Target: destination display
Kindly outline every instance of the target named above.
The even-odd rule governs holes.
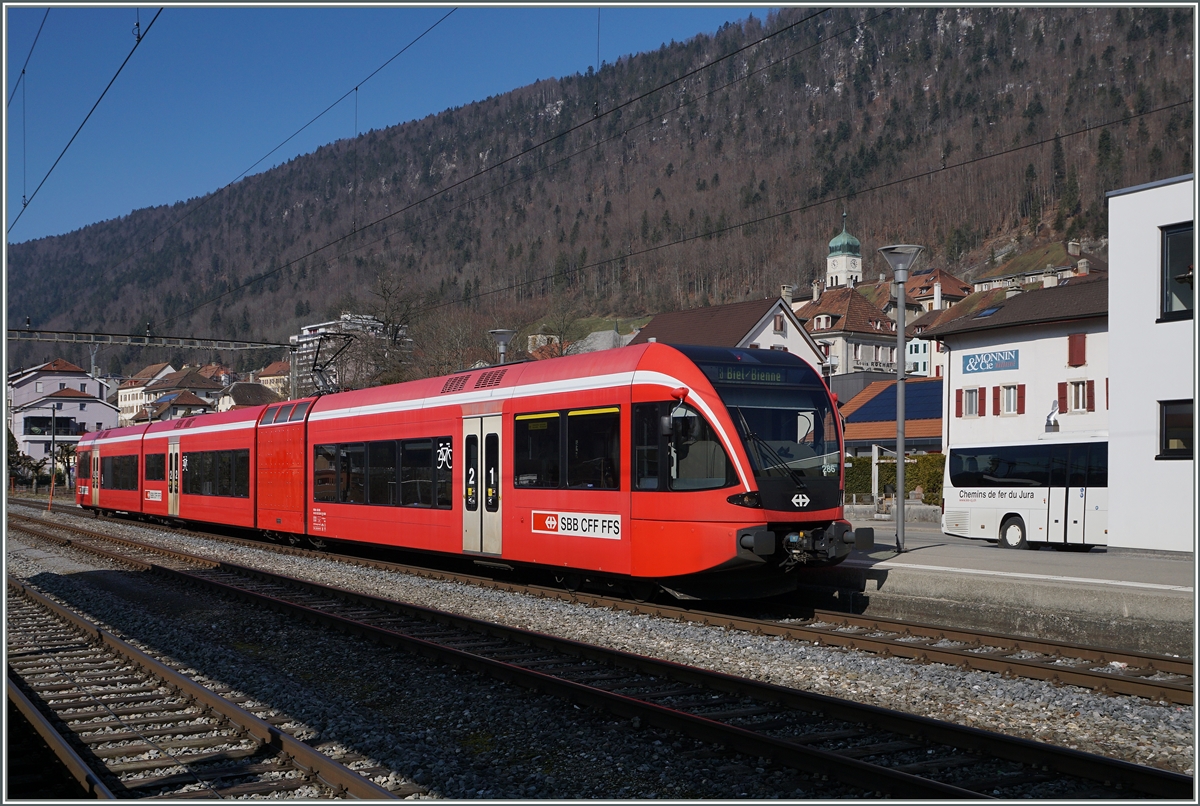
[[[745,364],[700,364],[701,368],[710,381],[716,385],[753,386],[798,386],[810,380],[802,369],[777,366]]]

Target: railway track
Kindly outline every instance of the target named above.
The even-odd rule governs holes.
[[[834,778],[864,793],[916,798],[1020,797],[1191,798],[1193,778],[1034,742],[676,664],[357,593],[106,536],[66,538],[40,530],[44,539],[89,550],[114,560],[196,584],[360,636],[635,720],[813,773]]]
[[[8,577],[7,603],[8,695],[91,798],[184,798],[275,797],[392,799],[399,796],[295,738],[214,691],[177,672],[25,584]],[[366,774],[388,773],[367,768]]]
[[[1188,659],[977,631],[820,610],[801,620],[774,620],[753,618],[656,603],[640,602],[615,596],[504,581],[471,574],[381,561],[209,533],[186,532],[194,536],[293,555],[317,557],[428,578],[492,587],[509,591],[750,632],[929,662],[943,663],[967,670],[983,671],[1083,687],[1106,694],[1136,696],[1163,703],[1190,705],[1194,702],[1193,662]]]

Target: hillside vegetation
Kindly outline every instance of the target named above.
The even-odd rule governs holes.
[[[153,322],[157,333],[283,341],[300,326],[350,309],[371,310],[411,327],[425,371],[449,368],[487,349],[488,327],[524,327],[558,311],[614,318],[770,295],[785,281],[802,287],[823,274],[827,245],[848,209],[850,231],[862,240],[868,278],[884,268],[874,249],[894,241],[925,244],[930,263],[970,277],[996,252],[1067,238],[1100,239],[1106,235],[1105,191],[1192,172],[1193,86],[1192,10],[1100,8],[836,10],[788,9],[578,75],[542,82],[429,117],[328,145],[205,198],[139,211],[58,237],[8,245],[9,319],[51,329],[132,333]],[[197,361],[206,357],[131,351],[108,353],[101,366],[129,371],[152,360]],[[23,343],[9,353],[13,368],[55,353],[86,365],[86,356]]]

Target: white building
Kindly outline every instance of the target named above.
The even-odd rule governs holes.
[[[153,401],[153,395],[147,395],[145,387],[177,371],[168,363],[158,363],[146,367],[120,384],[118,391],[118,402],[120,414],[120,425],[126,426],[132,423],[135,416],[145,411],[147,405]]]
[[[1111,429],[1109,447],[1110,546],[1185,552],[1195,551],[1196,523],[1196,479],[1194,461],[1194,400],[1195,390],[1194,249],[1193,232],[1195,193],[1193,174],[1109,193],[1109,270],[1114,282],[1109,324],[1112,337]]]
[[[8,426],[17,441],[20,452],[38,460],[50,457],[52,445],[75,444],[85,432],[116,427],[118,423],[118,409],[104,399],[108,391],[104,382],[77,366],[62,359],[56,359],[43,365],[10,373],[7,382],[7,402]]]
[[[926,337],[941,339],[946,349],[943,445],[946,452],[953,446],[1023,441],[1036,442],[1045,437],[1048,418],[1056,419],[1061,440],[1069,440],[1071,434],[1098,436],[1107,434],[1109,423],[1109,381],[1108,282],[1104,276],[1077,277],[1060,286],[1024,292],[1014,290],[988,307],[927,330]]]

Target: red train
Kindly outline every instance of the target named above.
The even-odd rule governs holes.
[[[795,567],[833,564],[873,541],[870,529],[853,530],[843,518],[843,458],[841,425],[834,400],[818,373],[795,355],[779,351],[669,346],[655,343],[544,361],[501,365],[400,384],[88,434],[78,444],[77,503],[84,508],[137,514],[163,520],[232,525],[280,537],[362,542],[470,557],[483,563],[550,568],[565,579],[619,581],[635,592],[663,588],[683,599],[772,595],[796,587]]]

